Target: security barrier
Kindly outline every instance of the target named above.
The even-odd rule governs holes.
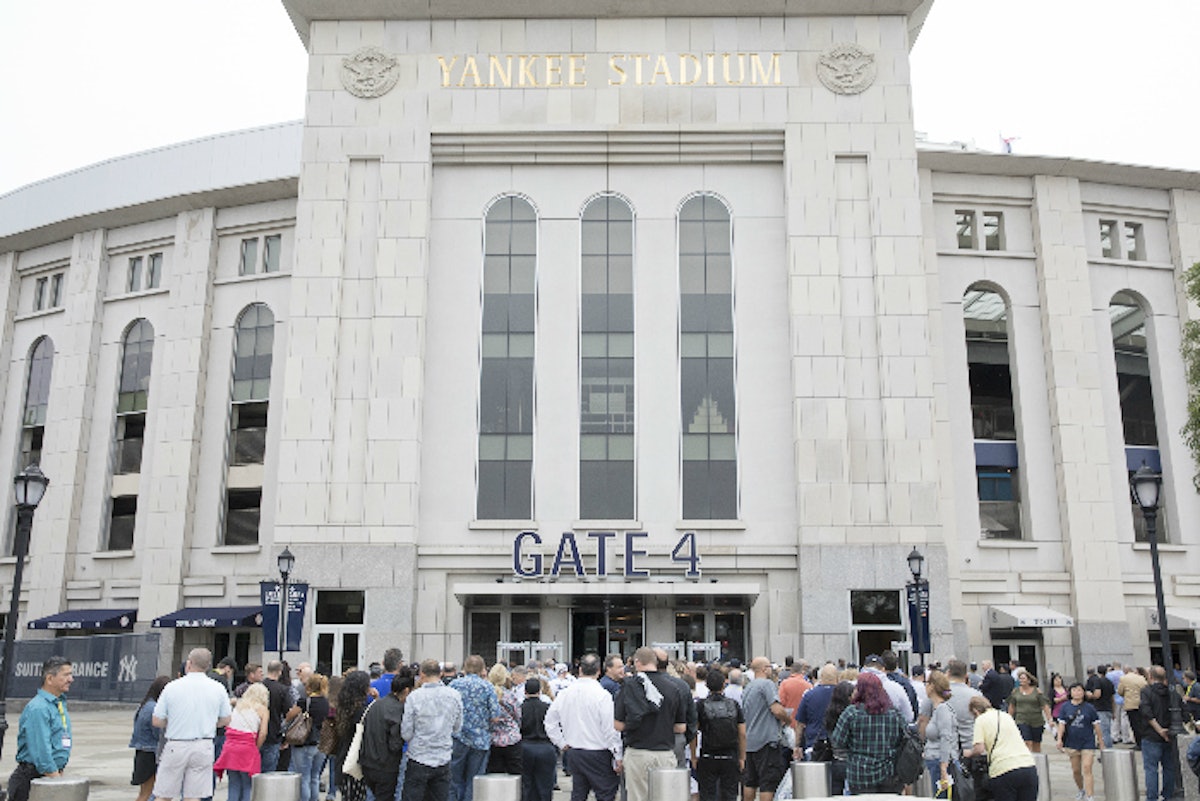
[[[690,774],[688,770],[679,768],[655,768],[649,772],[649,797],[655,801],[690,801]]]
[[[1139,754],[1131,750],[1117,749],[1106,749],[1101,752],[1102,775],[1104,786],[1104,796],[1107,801],[1139,801],[1141,797],[1138,788],[1137,759]]]
[[[301,775],[288,772],[271,772],[254,775],[252,782],[251,801],[299,801],[301,789]]]
[[[473,796],[476,801],[520,801],[522,789],[522,777],[517,775],[499,774],[484,774],[473,777]]]
[[[829,762],[808,762],[794,761],[791,765],[793,791],[793,798],[798,799],[821,798],[827,798],[834,795],[831,788],[832,770]]]
[[[35,778],[31,783],[30,796],[30,801],[87,801],[89,794],[89,779],[82,777]]]

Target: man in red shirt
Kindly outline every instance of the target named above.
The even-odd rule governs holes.
[[[807,679],[805,675],[808,669],[807,663],[800,659],[789,676],[779,686],[779,698],[782,705],[787,709],[790,718],[794,718],[795,712],[805,692],[812,688],[812,684]]]

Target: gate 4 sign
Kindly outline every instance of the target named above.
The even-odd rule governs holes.
[[[564,532],[561,536],[548,571],[546,567],[547,555],[540,550],[544,540],[536,532],[526,531],[517,535],[513,540],[512,560],[513,574],[520,578],[560,577],[565,570],[579,578],[589,574],[599,577],[622,574],[628,579],[650,578],[650,570],[639,567],[639,559],[650,555],[643,542],[650,536],[645,532],[627,532],[623,533],[624,551],[623,564],[610,558],[610,544],[619,537],[615,531],[589,532],[583,535],[585,542],[594,541],[596,551],[593,559],[589,559],[592,569],[588,570],[575,532]],[[682,567],[684,577],[695,578],[700,576],[700,561],[694,532],[685,532],[670,553],[671,562]]]

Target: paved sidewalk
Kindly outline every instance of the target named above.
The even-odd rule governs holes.
[[[136,797],[136,789],[130,785],[133,755],[128,747],[135,707],[127,704],[89,704],[77,702],[71,705],[74,740],[72,757],[67,769],[68,775],[88,777],[91,781],[90,801],[130,801]],[[1073,801],[1076,792],[1067,758],[1052,747],[1048,751],[1053,801]],[[20,704],[11,704],[9,715],[10,729],[5,739],[3,757],[0,761],[0,781],[5,782],[14,765]],[[554,801],[569,801],[570,778],[560,776],[560,790],[554,795]],[[1105,799],[1101,767],[1097,765],[1095,772],[1097,800]],[[1184,777],[1194,791],[1197,779],[1184,764]],[[226,801],[227,790],[223,783],[217,789],[214,801]],[[1142,788],[1140,762],[1138,758],[1139,788]]]

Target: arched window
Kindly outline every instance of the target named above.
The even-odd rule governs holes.
[[[27,381],[21,427],[20,453],[14,474],[32,464],[41,464],[54,352],[53,344],[49,337],[42,336],[35,341],[29,352],[28,359]],[[7,537],[5,543],[5,554],[13,554],[16,514],[10,514]],[[16,507],[9,507],[14,513]]]
[[[680,304],[680,357],[682,424],[682,510],[684,519],[736,519],[738,514],[737,483],[736,421],[731,218],[723,202],[710,195],[697,195],[683,204],[678,217]]]
[[[581,219],[580,418],[580,518],[595,520],[631,520],[635,518],[634,419],[633,228],[632,208],[618,197],[598,197],[587,205]]]
[[[233,380],[233,399],[235,403],[251,401],[265,401],[269,399],[273,351],[275,318],[271,310],[265,304],[257,303],[246,308],[239,317],[235,330],[235,346]]]
[[[478,458],[477,519],[530,519],[532,515],[532,466],[533,440],[535,293],[537,218],[533,207],[522,198],[509,196],[496,201],[487,211],[485,223]]]
[[[18,470],[32,464],[40,464],[47,410],[54,353],[53,342],[47,337],[43,336],[36,341],[30,351],[25,402],[22,420],[22,435],[20,463]]]
[[[984,285],[974,285],[963,296],[963,318],[966,340],[981,536],[985,538],[1021,539],[1022,535],[1018,462],[1018,440],[1009,349],[1009,312],[1006,298]]]
[[[154,340],[154,329],[146,319],[137,320],[127,331],[124,340],[118,400],[118,413],[143,412],[147,409]]]
[[[248,466],[265,464],[270,389],[273,360],[275,318],[270,308],[263,303],[249,305],[239,316],[234,331],[234,354],[228,451],[229,473],[225,502],[224,545],[253,545],[259,542],[262,499],[262,473]]]
[[[154,343],[154,329],[146,319],[139,319],[129,326],[123,339],[122,353],[118,392],[116,427],[114,441],[114,474],[122,476],[141,472]],[[135,481],[129,482],[114,480],[109,504],[108,550],[130,550],[133,546],[138,500]]]
[[[1108,310],[1114,350],[1127,470],[1132,473],[1144,462],[1157,472],[1162,470],[1159,447],[1147,333],[1147,313],[1141,300],[1130,292],[1119,292],[1112,297]],[[1144,516],[1131,498],[1136,541],[1146,541]],[[1167,539],[1167,515],[1159,515],[1157,529],[1160,542]],[[1166,503],[1165,494],[1160,494],[1159,507]],[[1164,481],[1160,493],[1166,493],[1168,482]]]

